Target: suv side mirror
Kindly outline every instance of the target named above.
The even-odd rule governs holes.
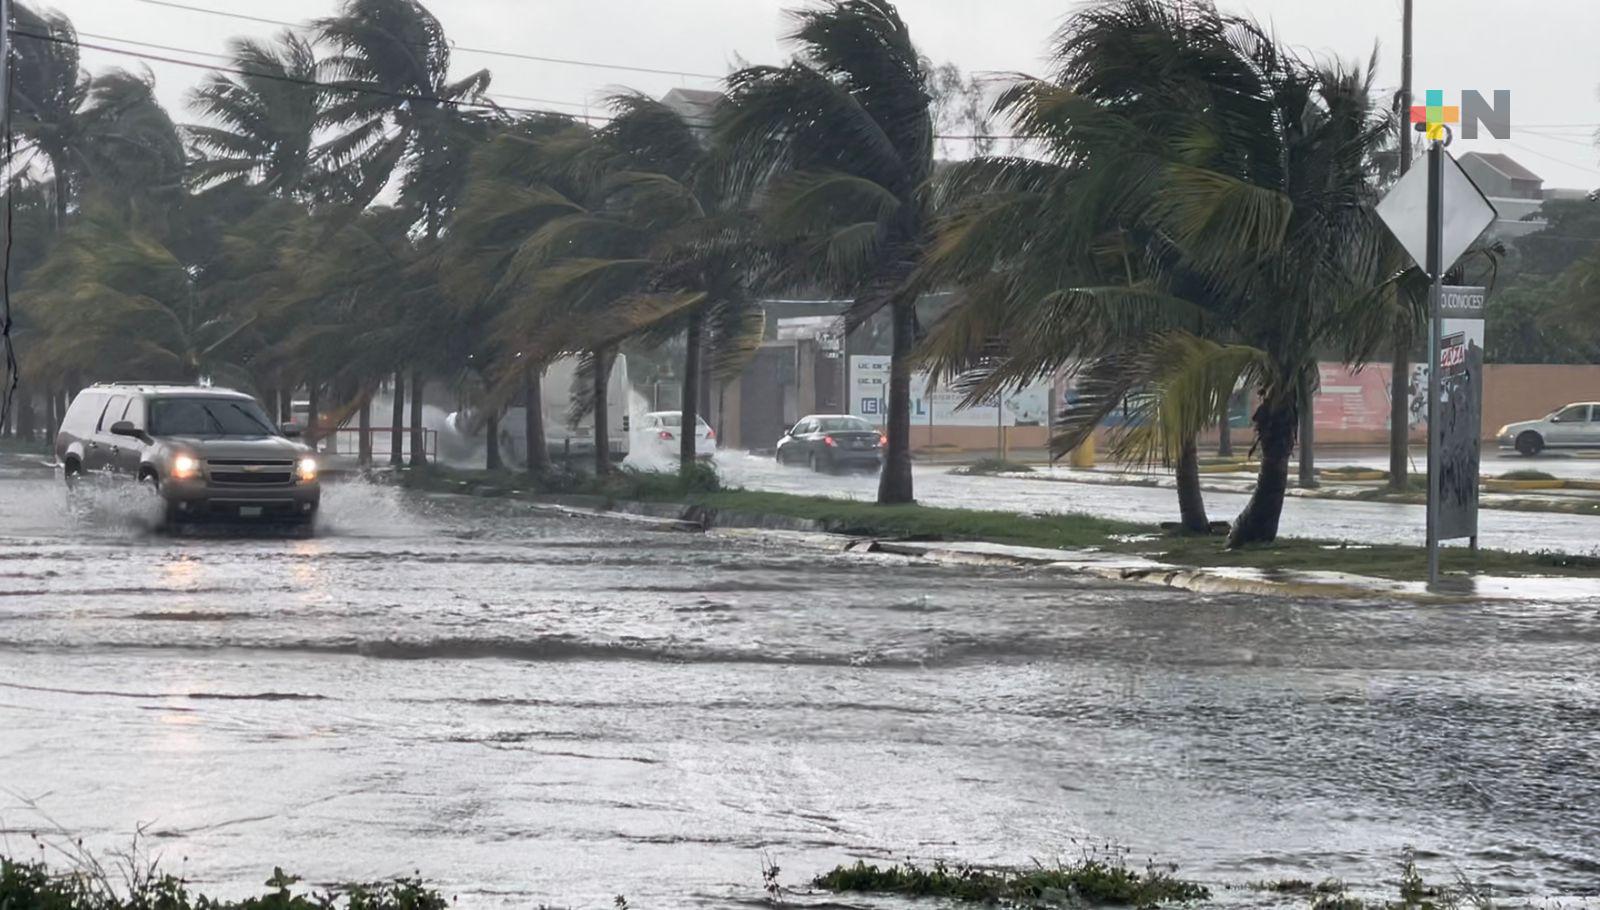
[[[302,437],[302,429],[299,423],[292,421],[288,421],[280,424],[280,431],[284,437],[292,439]]]
[[[115,421],[108,430],[113,435],[130,437],[147,443],[150,439],[144,431],[136,427],[131,421],[125,420]]]
[[[1559,423],[1564,422],[1564,418],[1558,415],[1550,417],[1550,421],[1553,423]]]
[[[782,436],[787,437],[792,435],[794,429],[794,425],[789,425],[783,429]]]

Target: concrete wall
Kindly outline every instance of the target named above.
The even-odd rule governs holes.
[[[1600,400],[1600,365],[1550,365],[1490,364],[1485,367],[1483,429],[1486,439],[1505,423],[1542,417],[1560,406],[1571,402]]]
[[[741,379],[742,390],[727,397],[728,414],[723,427],[740,427],[738,432],[724,432],[724,446],[770,450],[782,420],[773,412],[781,410],[789,421],[811,410],[820,397],[816,385],[821,373],[837,363],[823,358],[813,349],[798,357],[793,344],[769,344]],[[1485,366],[1484,439],[1489,439],[1502,424],[1541,417],[1569,401],[1600,400],[1600,365],[1528,365],[1492,364]],[[911,429],[911,447],[994,452],[998,443],[995,426],[931,426],[914,422]],[[1318,424],[1317,444],[1323,447],[1347,445],[1387,445],[1389,432],[1386,427],[1343,429]],[[1007,427],[1005,444],[1012,449],[1042,449],[1048,441],[1047,427]],[[794,363],[802,384],[790,384],[777,378],[775,358]],[[1251,429],[1236,427],[1232,436],[1237,451],[1250,447]],[[767,402],[761,414],[750,414],[741,420],[739,412],[751,409],[753,402]],[[1217,435],[1214,430],[1202,437],[1203,447],[1214,447]],[[1414,442],[1425,442],[1425,429],[1416,426],[1411,433]],[[782,385],[783,406],[775,404]]]

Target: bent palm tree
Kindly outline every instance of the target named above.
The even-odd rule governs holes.
[[[1156,0],[1122,0],[1092,8],[1070,19],[1059,38],[1056,81],[1025,80],[1004,101],[1020,130],[1043,140],[1052,162],[1001,162],[996,230],[951,255],[999,268],[1000,278],[1022,283],[1022,301],[1038,301],[1032,312],[1052,328],[1022,338],[1023,351],[1034,338],[1072,354],[1095,348],[1097,321],[1150,316],[1150,291],[1191,304],[1204,318],[1133,332],[1107,324],[1106,334],[1132,340],[1135,347],[1104,351],[1088,373],[1091,401],[1065,424],[1070,434],[1083,432],[1122,397],[1141,387],[1144,427],[1121,440],[1132,451],[1185,439],[1216,418],[1235,385],[1243,382],[1263,399],[1253,418],[1264,460],[1255,494],[1229,534],[1230,547],[1275,537],[1300,404],[1313,380],[1314,357],[1326,349],[1359,363],[1376,348],[1378,315],[1382,240],[1372,215],[1371,165],[1386,128],[1368,101],[1369,79],[1358,71],[1310,66],[1283,53],[1252,23],[1203,8]],[[1049,261],[1060,250],[1102,250],[1106,230],[1133,240],[1136,256],[1115,296],[1123,298],[1121,314],[1097,313],[1107,294],[1071,284],[1098,271]],[[1233,342],[1210,341],[1194,333],[1202,330]]]
[[[190,125],[184,130],[199,156],[191,165],[193,178],[199,186],[234,180],[253,181],[277,196],[307,199],[328,188],[318,172],[319,156],[314,140],[318,131],[329,125],[330,92],[314,86],[324,76],[311,42],[287,30],[269,44],[255,39],[234,39],[229,46],[230,64],[245,74],[212,73],[191,93],[190,106],[216,125]]]
[[[934,144],[927,73],[896,8],[886,0],[829,0],[822,8],[791,12],[797,26],[787,38],[798,47],[798,57],[785,67],[751,66],[728,77],[729,101],[717,118],[716,135],[729,154],[729,172],[735,189],[760,199],[761,211],[774,235],[789,247],[787,284],[823,286],[854,298],[844,317],[851,328],[881,311],[889,311],[893,338],[888,407],[888,449],[878,491],[879,503],[908,503],[914,496],[910,459],[910,366],[917,327],[915,274],[929,243],[929,215],[924,189],[932,170]]]
[[[80,64],[76,33],[70,20],[60,15],[44,16],[19,3],[14,7],[15,64],[11,111],[19,141],[13,159],[4,163],[8,173],[28,169],[35,155],[42,156],[51,171],[56,231],[62,230],[89,183],[97,183],[112,196],[148,195],[175,190],[185,161],[173,124],[154,97],[150,78],[114,70],[92,80]]]

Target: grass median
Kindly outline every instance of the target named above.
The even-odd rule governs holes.
[[[786,517],[812,521],[833,533],[925,541],[981,541],[1022,546],[1115,553],[1142,557],[1186,567],[1338,572],[1411,581],[1426,575],[1426,555],[1423,547],[1359,544],[1329,540],[1282,538],[1275,542],[1229,551],[1220,535],[1192,535],[1165,531],[1156,524],[1114,520],[1073,513],[1028,515],[1013,512],[906,505],[881,506],[870,502],[739,489],[720,489],[709,468],[694,472],[686,481],[676,475],[625,471],[597,480],[589,475],[564,475],[535,482],[524,474],[431,468],[405,474],[405,483],[416,488],[483,495],[534,498],[555,494],[584,494],[608,503],[627,502],[682,503],[720,512]],[[1441,554],[1441,567],[1449,574],[1600,577],[1600,557],[1543,552],[1471,551],[1463,547],[1447,547]]]

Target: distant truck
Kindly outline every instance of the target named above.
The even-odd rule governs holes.
[[[573,384],[579,362],[574,356],[556,360],[547,367],[542,380],[542,410],[547,449],[556,460],[566,455],[592,457],[594,449],[594,413],[587,414],[575,428],[569,425]],[[626,356],[620,354],[615,357],[608,381],[607,394],[607,433],[613,458],[620,460],[628,455],[630,428],[633,419],[644,410],[644,399],[633,391],[628,378]],[[440,454],[448,461],[464,461],[482,452],[485,444],[485,431],[482,416],[468,410],[449,413],[440,434]],[[501,416],[499,431],[502,457],[509,463],[525,464],[527,460],[525,409],[521,401],[515,401]]]

